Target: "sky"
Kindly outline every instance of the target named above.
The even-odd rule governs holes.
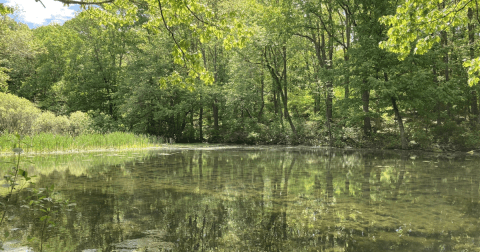
[[[21,22],[27,24],[31,28],[35,28],[40,26],[47,25],[53,22],[57,23],[62,24],[66,21],[74,17],[76,11],[80,10],[79,5],[64,6],[63,3],[52,0],[41,0],[45,6],[45,9],[41,3],[34,0],[0,0],[0,3],[4,3],[8,6],[13,7],[18,6],[20,10],[16,16],[12,16],[16,21]]]

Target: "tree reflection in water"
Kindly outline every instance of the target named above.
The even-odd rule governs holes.
[[[480,158],[461,155],[449,160],[429,154],[412,158],[409,153],[335,150],[331,149],[295,148],[239,149],[176,150],[152,153],[145,158],[120,165],[94,166],[88,168],[88,174],[80,176],[65,170],[39,174],[38,187],[61,181],[60,191],[62,196],[77,202],[77,208],[56,217],[57,226],[52,227],[48,244],[51,250],[69,248],[72,252],[90,249],[112,250],[165,251],[376,251],[395,250],[399,251],[460,250],[479,250],[479,172],[476,167]],[[38,221],[28,217],[32,214],[19,202],[18,207],[10,212],[13,216],[3,228],[17,230],[12,237],[28,244],[28,237],[39,237]]]

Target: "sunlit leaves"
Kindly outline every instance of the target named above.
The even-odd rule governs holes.
[[[476,9],[475,1],[463,0],[453,2],[449,1],[437,0],[432,1],[428,0],[406,0],[404,3],[397,7],[395,15],[384,16],[380,20],[382,23],[390,27],[387,34],[389,40],[380,42],[380,47],[391,52],[397,53],[400,60],[404,60],[409,54],[416,54],[420,55],[424,54],[431,49],[433,45],[440,42],[440,32],[447,31],[453,27],[468,24],[467,11],[468,8]],[[478,81],[478,77],[474,76],[478,69],[477,59],[469,63],[463,65],[468,68],[469,78],[469,85],[475,85]]]
[[[6,6],[2,3],[0,3],[0,15],[10,14],[13,13],[13,8]]]
[[[110,26],[114,27],[118,25],[119,26],[131,25],[138,20],[137,11],[138,13],[138,7],[127,0],[116,0],[114,4],[106,4],[102,5],[102,8],[92,7],[88,7],[88,12],[82,12],[82,15],[91,15],[99,19],[99,24],[105,26]]]
[[[480,58],[476,58],[471,60],[463,62],[463,66],[467,68],[469,77],[468,83],[470,87],[471,86],[476,85],[480,80],[478,76],[478,74],[480,70]]]
[[[139,12],[140,5],[127,0],[116,0],[113,4],[102,4],[102,8],[88,8],[88,13],[98,18],[101,25],[115,27],[129,25],[134,25],[140,15],[147,17],[148,21],[142,24],[143,28],[153,32],[160,31],[167,32],[175,43],[175,48],[171,51],[174,58],[174,63],[186,67],[190,76],[194,78],[198,78],[209,83],[211,82],[210,74],[205,74],[206,70],[202,65],[201,56],[198,51],[198,45],[193,43],[192,37],[198,39],[201,44],[205,44],[214,39],[222,39],[224,47],[228,49],[236,47],[243,47],[247,39],[251,34],[242,23],[236,19],[236,10],[223,12],[218,11],[214,12],[208,3],[195,0],[175,1],[177,0],[145,0],[146,6],[142,5],[142,13]]]

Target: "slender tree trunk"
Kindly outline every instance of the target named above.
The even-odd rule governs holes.
[[[274,113],[277,114],[278,112],[278,110],[277,97],[275,88],[274,87],[273,93],[274,109]]]
[[[442,31],[441,34],[442,47],[444,48],[445,52],[445,54],[443,58],[445,66],[444,73],[446,82],[447,81],[449,80],[449,60],[448,49],[446,48],[448,44],[448,40],[447,33],[446,31]]]
[[[351,25],[350,27],[350,16],[347,12],[346,15],[345,19],[346,27],[346,47],[344,50],[344,56],[345,64],[347,68],[345,74],[345,99],[349,99],[349,94],[350,92],[349,87],[350,77],[349,60],[349,56],[348,51],[350,47]]]
[[[401,139],[402,149],[407,149],[407,142],[406,140],[404,127],[402,118],[399,112],[399,110],[397,106],[395,98],[392,97],[391,99],[395,114],[396,118],[397,117],[400,134]]]
[[[200,142],[203,142],[203,105],[201,101],[200,103],[199,120],[199,134]],[[202,99],[201,97],[200,99]]]
[[[440,100],[437,100],[437,102],[435,106],[435,110],[437,118],[436,121],[437,126],[441,125],[442,120],[441,116],[441,112],[442,104]],[[436,66],[434,63],[432,70],[433,75],[434,77],[433,81],[435,84],[436,82],[438,87],[438,79],[437,73]]]
[[[283,46],[282,50],[283,56],[283,74],[284,88],[284,92],[282,96],[283,100],[285,117],[288,121],[290,125],[292,131],[295,137],[297,134],[296,129],[294,125],[288,110],[288,106],[287,89],[288,78],[287,77],[287,63],[286,46]]]
[[[296,137],[297,133],[294,125],[290,115],[288,111],[288,106],[287,93],[286,93],[288,81],[287,70],[287,63],[286,46],[283,46],[281,50],[276,52],[282,57],[283,63],[283,69],[281,73],[277,70],[278,65],[276,59],[275,51],[272,49],[267,52],[267,48],[264,53],[264,57],[266,61],[266,66],[268,69],[273,80],[274,86],[274,91],[276,90],[278,92],[277,96],[279,100],[278,104],[283,103],[283,108],[284,110],[282,114],[281,107],[279,113],[283,128],[283,121],[282,116],[285,115],[285,119],[289,122],[292,132]],[[269,58],[272,58],[274,65],[270,65]],[[275,98],[275,92],[274,94],[274,100]]]
[[[261,89],[260,91],[261,103],[259,111],[257,117],[258,122],[260,122],[262,121],[263,111],[265,105],[264,96],[264,75],[263,62],[262,60],[261,78]]]
[[[330,76],[326,83],[326,93],[327,91],[326,98],[326,119],[329,137],[329,143],[331,147],[333,145],[333,141],[331,125],[333,116],[333,81]],[[333,49],[334,51],[333,44],[333,34],[329,34],[328,47],[329,47],[328,56],[328,61],[325,65],[328,70],[331,71],[333,67]],[[329,21],[331,25],[332,23],[332,16],[330,12],[329,14]]]
[[[394,97],[391,97],[392,105],[394,110],[395,116],[397,119],[400,132],[401,141],[402,147],[402,149],[407,149],[408,146],[405,134],[405,132],[402,118],[397,105],[396,100]],[[385,81],[388,81],[388,77],[387,73],[384,73]]]
[[[363,110],[364,114],[364,133],[367,137],[368,136],[371,134],[371,119],[369,115],[369,102],[370,90],[363,90],[362,93]]]
[[[443,59],[445,66],[444,73],[446,83],[448,81],[449,81],[450,76],[449,73],[450,72],[449,67],[449,59],[448,44],[448,40],[447,31],[441,31],[440,36],[441,34],[441,41],[442,47],[445,53]],[[451,117],[451,105],[452,104],[448,103],[446,105],[448,117]],[[446,2],[444,2],[440,5],[442,5],[442,9],[446,8],[445,7]]]
[[[218,112],[218,108],[217,104],[218,102],[216,98],[215,98],[213,103],[212,105],[212,109],[214,121],[214,130],[218,132],[219,128],[219,123]]]
[[[475,27],[473,19],[473,10],[472,8],[468,8],[468,17],[469,21],[468,28],[469,37],[470,53],[470,58],[473,59],[475,58],[474,47],[475,39],[475,35],[474,31]],[[471,90],[471,122],[479,124],[480,122],[480,118],[478,106],[477,91],[476,93],[475,87],[472,87]]]

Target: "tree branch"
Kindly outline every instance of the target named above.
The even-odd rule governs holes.
[[[332,38],[343,47],[346,48],[346,45],[334,36],[333,31],[331,32],[333,33],[329,32],[329,30],[326,26],[323,19],[320,14],[313,12],[312,13],[319,18],[320,22],[322,25],[324,29],[331,38]]]
[[[196,13],[195,13],[191,10],[187,4],[185,4],[185,6],[192,15],[198,20],[203,23],[207,25],[213,26],[215,25],[209,24],[211,23],[205,21],[196,15]]]
[[[54,0],[60,2],[61,2],[65,4],[72,4],[89,5],[99,5],[108,3],[112,3],[115,1],[113,0],[107,0],[95,2],[92,2],[84,0]],[[42,2],[40,0],[38,1]],[[43,3],[42,4],[43,6]]]
[[[171,31],[166,22],[165,18],[163,14],[163,9],[160,0],[158,0],[159,7],[161,16],[164,26],[170,34],[176,45],[179,48],[180,52],[181,50],[182,56],[186,67],[186,57],[185,53],[175,38],[173,31]]]
[[[294,35],[305,38],[309,40],[314,43],[316,43],[316,42],[313,38],[306,35],[304,35],[299,33],[295,33],[292,35]]]

